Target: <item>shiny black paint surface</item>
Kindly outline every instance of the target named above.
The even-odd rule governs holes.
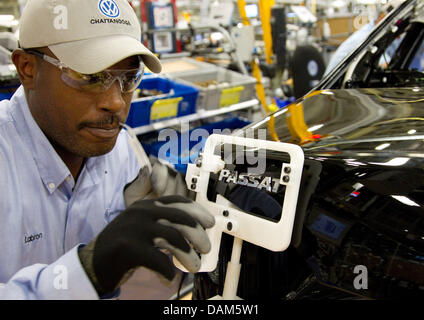
[[[303,108],[306,126],[320,128],[313,132],[323,138],[302,145],[305,155],[306,164],[301,189],[312,185],[311,193],[301,191],[291,245],[285,253],[275,253],[245,243],[242,253],[242,269],[238,295],[243,298],[292,299],[404,299],[419,299],[424,297],[424,96],[421,88],[355,89],[326,90],[297,102],[296,108]],[[230,259],[232,238],[226,234],[221,249],[221,260],[215,273],[196,275],[194,297],[202,299],[221,294],[226,262]],[[297,142],[288,129],[286,121],[287,111],[282,110],[275,114],[276,132],[282,142]],[[284,155],[268,152],[267,157],[267,175],[279,176],[282,163],[287,160]],[[282,205],[283,199],[280,195],[261,191],[265,200],[256,207],[241,208],[256,214],[266,215],[270,196]],[[218,183],[211,186],[212,193],[220,192],[230,199],[239,186],[223,186]],[[267,130],[268,123],[264,120],[249,127],[244,130]],[[358,288],[358,276],[366,277],[367,285]],[[257,193],[257,189],[244,187],[247,195]],[[234,166],[234,170],[244,171],[241,167]]]

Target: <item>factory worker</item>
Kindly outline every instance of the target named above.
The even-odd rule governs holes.
[[[161,62],[140,43],[141,31],[137,16],[126,0],[28,0],[20,22],[19,48],[11,54],[22,84],[10,100],[0,101],[0,226],[0,299],[93,299],[117,296],[119,287],[137,267],[144,266],[171,280],[176,270],[166,252],[172,253],[189,271],[196,272],[200,264],[197,252],[206,253],[211,249],[205,229],[214,225],[214,218],[208,211],[187,197],[181,178],[159,163],[155,163],[151,172],[140,166],[128,142],[129,134],[121,128],[127,117],[133,93],[142,80],[144,66],[157,73],[161,71]]]

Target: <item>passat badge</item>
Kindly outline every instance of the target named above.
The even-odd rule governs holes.
[[[256,176],[245,174],[240,174],[236,171],[232,172],[226,169],[222,169],[220,173],[218,180],[227,183],[232,183],[255,188],[260,189],[264,189],[269,192],[277,193],[279,189],[280,184],[280,180],[278,178],[274,178],[265,176]]]
[[[99,3],[99,8],[102,13],[106,16],[111,18],[115,18],[119,16],[120,12],[120,10],[118,6],[114,0],[100,0]]]

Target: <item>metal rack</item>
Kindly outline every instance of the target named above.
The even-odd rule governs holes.
[[[181,117],[169,119],[157,122],[151,124],[133,128],[134,134],[139,135],[159,130],[177,125],[183,123],[188,123],[190,122],[213,117],[239,111],[246,110],[251,111],[254,106],[259,106],[259,100],[255,99],[250,100],[235,104],[230,106],[212,110],[198,110],[196,113]]]
[[[205,32],[220,32],[224,37],[227,41],[229,47],[225,50],[221,51],[222,48],[218,49],[212,49],[206,52],[209,53],[227,53],[236,62],[239,69],[242,74],[248,75],[248,72],[243,62],[238,55],[236,45],[232,37],[228,31],[223,27],[217,24],[192,24],[186,28],[176,28],[176,27],[164,29],[151,29],[145,30],[142,32],[148,35],[157,33],[170,32],[188,33],[190,34],[198,32],[200,33]],[[192,45],[194,48],[194,40],[192,37]]]

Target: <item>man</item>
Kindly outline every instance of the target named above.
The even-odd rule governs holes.
[[[137,17],[126,0],[29,0],[22,15],[19,41],[20,49],[14,51],[12,57],[22,84],[11,99],[0,103],[0,235],[2,243],[0,257],[0,299],[93,299],[113,295],[136,267],[145,266],[172,280],[175,271],[170,259],[160,249],[167,249],[189,270],[195,272],[199,267],[199,258],[191,245],[200,252],[207,252],[211,247],[204,229],[214,225],[213,216],[197,204],[182,196],[162,196],[176,192],[163,185],[164,180],[175,186],[182,186],[164,167],[155,163],[151,177],[138,163],[128,143],[128,134],[121,128],[128,115],[132,94],[141,81],[144,65],[154,72],[160,72],[161,65],[158,59],[140,43],[141,31]]]

